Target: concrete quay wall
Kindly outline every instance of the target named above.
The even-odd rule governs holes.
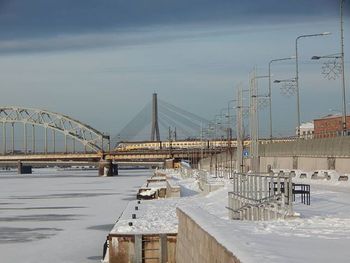
[[[317,170],[335,170],[340,173],[350,173],[350,136],[341,137],[314,139],[306,139],[295,141],[267,143],[259,145],[259,153],[260,171],[267,172],[269,166],[273,169],[289,169],[294,170],[299,169],[309,172]],[[206,158],[200,161],[201,169],[204,169],[214,171],[216,166],[219,168],[230,168],[237,169],[236,160],[236,149],[234,149],[232,153],[226,152]],[[248,171],[250,166],[250,158],[244,158],[243,163],[243,167],[244,171]],[[249,147],[247,149],[249,153]]]
[[[197,223],[184,211],[180,208],[178,207],[177,212],[179,222],[176,249],[176,262],[179,263],[214,263],[212,262],[221,263],[240,263],[240,260],[231,252],[221,244],[219,243],[217,239],[204,230],[202,226]]]

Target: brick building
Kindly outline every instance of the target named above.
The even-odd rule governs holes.
[[[315,119],[314,122],[314,136],[317,138],[322,138],[333,137],[338,136],[342,134],[342,116],[340,115],[328,115],[324,117],[319,119]],[[350,131],[350,116],[347,116],[346,121],[347,126],[347,130]]]

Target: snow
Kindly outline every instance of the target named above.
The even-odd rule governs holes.
[[[34,173],[30,175],[19,175],[11,171],[1,171],[0,176],[0,263],[23,262],[27,263],[50,262],[68,263],[87,262],[100,262],[103,244],[114,223],[121,214],[130,200],[135,200],[138,189],[151,174],[151,170],[120,171],[120,175],[115,177],[97,177],[97,170],[85,171],[58,171],[54,169],[34,169]]]
[[[315,172],[308,172],[300,170],[280,169],[277,170],[274,170],[275,173],[277,173],[281,170],[285,172],[285,173],[289,173],[291,171],[295,171],[296,176],[293,178],[293,182],[300,183],[315,185],[323,185],[327,186],[331,188],[334,186],[342,188],[349,188],[350,186],[350,177],[349,179],[348,181],[339,181],[339,177],[342,176],[350,176],[350,175],[346,174],[342,174],[337,172],[334,170],[317,170],[319,178],[325,177],[326,174],[331,177],[329,181],[327,178],[319,179],[311,179],[312,175]],[[302,173],[306,174],[306,178],[299,178]]]
[[[183,198],[171,198],[169,199],[147,200],[142,200],[140,204],[135,201],[130,202],[120,218],[113,228],[111,232],[113,234],[138,234],[140,233],[145,234],[168,233],[177,233],[178,221],[176,215],[176,207],[183,203],[187,201]],[[132,219],[132,214],[136,214],[136,219]],[[129,222],[132,222],[133,226],[129,226]],[[137,206],[139,210],[135,210],[135,206]]]
[[[300,126],[301,129],[313,129],[314,127],[314,123],[312,122],[305,122],[307,123],[302,123]]]
[[[293,209],[302,216],[298,218],[287,220],[263,221],[246,221],[232,220],[228,219],[227,200],[227,193],[232,187],[230,182],[222,178],[214,178],[208,177],[209,181],[222,183],[224,187],[207,195],[201,194],[198,187],[198,173],[194,172],[192,177],[181,178],[180,173],[173,171],[168,171],[168,178],[175,184],[184,187],[188,190],[192,187],[196,189],[195,194],[180,198],[142,201],[140,205],[141,211],[136,211],[137,219],[131,220],[131,214],[135,213],[134,209],[135,203],[131,204],[120,222],[113,230],[117,233],[176,233],[177,229],[176,208],[181,209],[226,248],[234,253],[244,263],[263,262],[285,262],[290,263],[313,262],[347,262],[350,257],[350,204],[350,193],[347,182],[338,182],[337,177],[341,176],[334,171],[327,171],[332,180],[311,180],[311,173],[307,174],[307,179],[296,179],[303,171],[296,171],[297,175],[294,180],[312,184],[311,205],[309,206],[296,202]],[[129,221],[133,222],[133,226],[128,226]]]
[[[118,220],[110,233],[127,234],[137,234],[141,233],[145,234],[166,233],[177,233],[178,223],[176,212],[176,208],[181,205],[191,201],[189,197],[197,195],[200,191],[198,186],[198,182],[196,178],[190,178],[182,179],[180,173],[172,170],[173,171],[167,171],[167,181],[173,186],[180,186],[182,198],[174,198],[150,200],[140,200],[140,204],[136,201],[130,202],[120,218]],[[132,214],[136,214],[136,219],[132,219]],[[139,210],[134,210],[136,205]],[[132,221],[132,226],[128,225]]]
[[[167,181],[168,181],[170,185],[179,186],[180,186],[180,195],[183,197],[192,196],[197,194],[201,191],[199,187],[198,176],[191,177],[187,178],[182,178],[181,174],[179,171],[173,170],[168,170],[167,173]]]
[[[183,210],[220,243],[235,254],[244,263],[263,262],[285,262],[289,263],[314,262],[347,262],[350,257],[350,201],[349,182],[338,182],[339,174],[334,171],[319,171],[319,175],[326,172],[331,176],[331,180],[311,180],[312,173],[307,173],[307,179],[300,179],[299,175],[304,171],[297,171],[294,181],[311,184],[311,206],[296,203],[293,209],[301,215],[298,219],[269,221],[240,221],[228,219],[227,200],[227,192],[233,188],[227,179],[207,177],[210,183],[220,183],[224,186],[218,190],[205,195],[199,189],[200,174],[196,172],[183,178],[178,171],[170,170],[166,172],[170,184],[180,186],[182,197],[156,200],[141,200],[140,205],[135,199],[137,190],[152,175],[151,171],[123,171],[121,175],[116,177],[96,177],[97,171],[57,171],[53,169],[34,170],[34,175],[18,175],[10,171],[0,172],[0,247],[1,263],[23,262],[34,263],[42,261],[51,262],[99,262],[102,252],[102,246],[109,232],[122,234],[139,233],[176,233],[178,225],[176,214],[176,208]],[[132,214],[136,214],[136,218],[132,219]]]
[[[227,182],[224,187],[201,198],[196,198],[179,207],[220,243],[235,254],[243,262],[288,262],[292,263],[305,262],[349,262],[350,254],[350,202],[350,193],[347,182],[338,182],[336,178],[338,174],[333,171],[327,171],[334,177],[331,181],[304,179],[300,180],[305,183],[311,183],[311,207],[296,202],[294,207],[295,211],[301,214],[300,218],[288,220],[264,221],[237,221],[228,219],[227,202],[227,193],[232,186]],[[297,174],[303,172],[297,170]]]
[[[157,192],[157,189],[151,189],[147,190],[140,192],[140,195],[143,196],[151,196]]]

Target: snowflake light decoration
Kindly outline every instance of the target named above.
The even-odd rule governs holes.
[[[281,94],[287,97],[290,97],[295,95],[296,91],[296,86],[295,82],[287,82],[283,83],[283,84],[280,89],[281,90]]]
[[[322,74],[326,79],[330,80],[334,80],[339,77],[339,76],[341,73],[341,65],[337,57],[336,59],[331,59],[325,62],[322,67]]]

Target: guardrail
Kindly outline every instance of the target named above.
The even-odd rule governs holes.
[[[293,216],[293,195],[292,176],[281,173],[277,174],[246,174],[236,173],[231,176],[231,180],[233,185],[233,191],[228,192],[228,202],[229,216],[231,219],[246,220],[267,220],[285,218]]]

